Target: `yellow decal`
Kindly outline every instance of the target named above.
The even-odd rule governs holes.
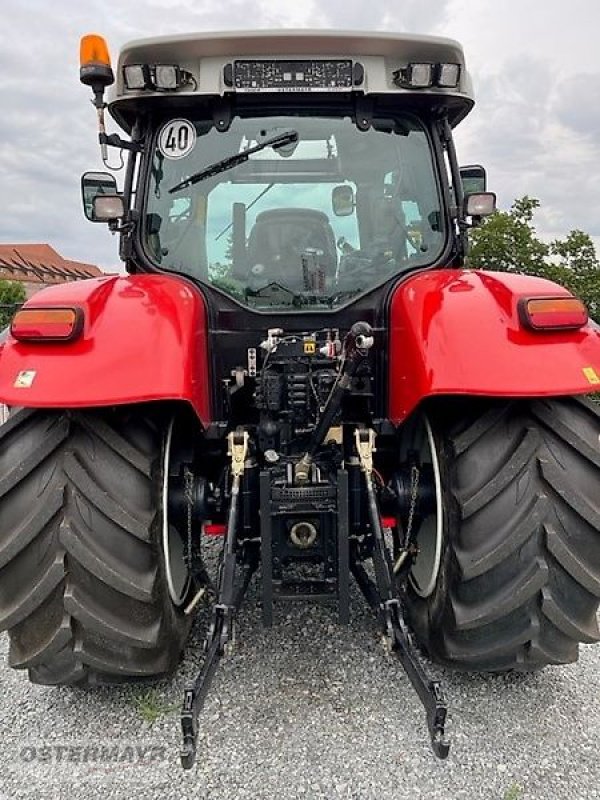
[[[30,388],[36,376],[36,371],[32,370],[27,370],[19,372],[14,383],[14,388]]]
[[[582,371],[588,380],[590,384],[595,385],[600,385],[600,377],[593,367],[584,367]]]
[[[315,354],[316,350],[316,343],[313,341],[305,341],[304,344],[304,353],[307,354]]]

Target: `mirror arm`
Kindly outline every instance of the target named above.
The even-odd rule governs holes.
[[[116,219],[108,221],[108,226],[111,232],[125,234],[129,234],[134,231],[139,219],[139,212],[134,209],[126,209],[124,217],[121,219]]]
[[[120,138],[121,137],[117,134],[108,135],[102,131],[98,136],[100,145],[109,146],[127,150],[134,152],[143,152],[144,148],[142,144],[135,142],[128,142]]]

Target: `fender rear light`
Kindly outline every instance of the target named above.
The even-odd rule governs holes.
[[[533,330],[561,330],[578,329],[584,326],[588,321],[588,314],[585,305],[575,297],[557,297],[535,298],[523,299],[520,303],[520,314],[522,323]]]
[[[208,523],[204,523],[202,527],[204,535],[209,536],[224,536],[226,533],[226,525],[222,524],[214,523],[210,523],[206,522]]]
[[[81,332],[83,325],[83,314],[81,310],[76,308],[26,308],[17,312],[11,324],[11,333],[14,338],[20,341],[66,341],[75,339]]]

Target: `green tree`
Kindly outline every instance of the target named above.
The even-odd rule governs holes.
[[[537,239],[532,221],[535,210],[539,207],[539,200],[525,196],[515,201],[508,212],[498,211],[483,222],[481,226],[471,231],[470,238],[469,266],[494,270],[535,274],[543,268],[550,248]]]
[[[526,196],[515,201],[508,212],[498,211],[483,221],[482,225],[470,232],[470,249],[468,259],[468,267],[529,274],[549,279],[566,287],[585,302],[592,317],[600,322],[600,263],[590,236],[582,231],[573,229],[564,239],[558,239],[547,244],[538,239],[533,222],[534,215],[540,204],[537,199]]]
[[[24,287],[20,282],[0,280],[0,330],[7,326],[10,322],[18,306],[24,302],[26,297]]]
[[[600,262],[589,234],[579,230],[573,230],[563,240],[556,240],[550,244],[550,253],[562,270],[562,283],[585,302],[592,317],[600,322]]]

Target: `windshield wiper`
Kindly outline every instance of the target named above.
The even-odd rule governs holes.
[[[297,131],[289,131],[273,137],[262,142],[241,152],[228,157],[209,166],[187,178],[183,181],[169,189],[169,193],[173,193],[180,190],[195,184],[207,178],[211,177],[247,161],[251,155],[269,147],[276,149],[298,141],[299,135]]]

